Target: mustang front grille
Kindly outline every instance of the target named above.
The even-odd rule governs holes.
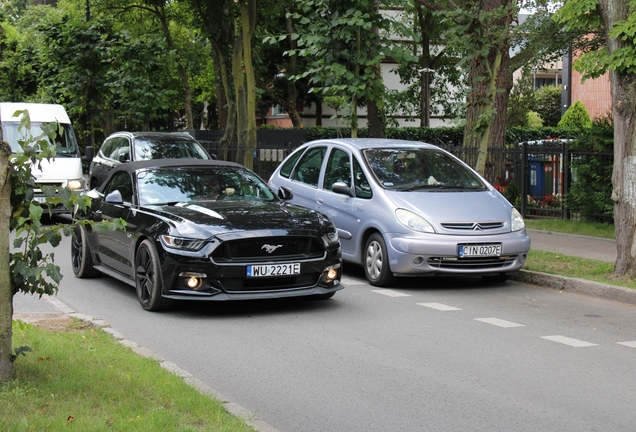
[[[428,264],[432,267],[440,269],[457,270],[470,270],[493,269],[505,268],[513,264],[518,255],[505,255],[507,256],[489,257],[463,258],[452,258],[430,257],[428,260]]]
[[[228,241],[223,244],[213,252],[212,259],[216,262],[257,262],[290,260],[300,260],[312,258],[318,258],[324,255],[324,250],[319,240],[313,237],[268,237],[264,238],[247,239]]]

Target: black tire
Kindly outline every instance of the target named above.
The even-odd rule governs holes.
[[[482,276],[482,279],[490,283],[502,283],[506,282],[509,278],[509,275],[508,275],[504,273],[500,273],[502,274],[492,275],[488,275]]]
[[[173,300],[162,297],[161,293],[162,289],[162,284],[161,269],[158,254],[154,245],[150,240],[146,239],[141,242],[135,255],[135,281],[137,296],[140,304],[144,310],[151,311],[159,311],[171,308],[174,304]]]
[[[395,277],[390,270],[387,247],[382,235],[378,233],[373,233],[366,242],[363,258],[363,266],[365,271],[365,275],[369,283],[374,286],[384,287],[391,286],[395,281]]]
[[[87,233],[85,228],[77,224],[74,229],[74,234],[72,238],[71,249],[71,258],[73,271],[76,277],[81,278],[91,278],[97,276],[100,272],[94,268],[92,258],[87,240]]]

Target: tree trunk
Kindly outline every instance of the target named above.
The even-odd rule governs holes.
[[[636,206],[636,134],[636,74],[632,73],[616,71],[610,71],[610,80],[612,99],[612,110],[614,125],[614,162],[612,178],[613,187],[612,198],[614,202],[614,221],[616,234],[617,256],[615,264],[614,275],[618,277],[627,276],[633,279],[636,275],[636,222],[635,218]],[[630,14],[629,2],[622,0],[599,0],[599,10],[606,34],[608,53],[612,54],[617,50],[633,43],[633,40],[623,40],[610,37],[609,32],[619,21],[627,21]]]
[[[248,130],[247,101],[246,97],[245,80],[242,68],[243,54],[242,56],[243,46],[243,39],[241,34],[237,31],[234,47],[232,64],[236,104],[236,121],[238,144],[238,148],[236,160],[239,163],[245,165],[245,157],[247,148],[249,131]]]
[[[245,70],[245,102],[247,135],[246,138],[246,150],[243,160],[243,165],[247,168],[254,169],[254,153],[257,147],[256,122],[256,87],[254,71],[252,59],[252,46],[251,42],[256,20],[256,0],[239,1],[241,16],[242,29],[241,31],[243,40],[242,47],[243,66]]]
[[[12,338],[13,290],[11,284],[10,261],[10,242],[9,237],[10,229],[11,207],[10,201],[11,193],[11,185],[9,173],[10,168],[9,164],[10,148],[3,140],[1,126],[0,129],[0,255],[3,255],[0,259],[0,383],[4,383],[10,380],[12,371],[11,357],[12,353]]]
[[[297,90],[295,81],[288,78],[296,74],[297,64],[297,54],[295,54],[297,47],[297,41],[291,37],[293,30],[293,22],[290,14],[286,19],[286,27],[290,49],[294,53],[289,56],[288,70],[286,74],[287,78],[288,94],[287,100],[285,102],[284,107],[290,118],[294,127],[298,128],[302,127],[302,121],[300,116],[296,107],[297,103]]]

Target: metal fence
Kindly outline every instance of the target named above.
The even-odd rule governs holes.
[[[591,219],[613,223],[612,215],[597,213],[588,213],[567,204],[568,193],[577,176],[574,161],[581,163],[593,158],[608,166],[613,165],[613,153],[569,150],[570,143],[566,140],[544,140],[537,142],[523,142],[508,148],[498,149],[489,149],[484,177],[510,200],[524,217],[535,218]],[[257,130],[257,148],[254,155],[254,171],[266,181],[285,157],[308,139],[304,130]],[[219,156],[223,151],[218,144],[225,131],[219,130],[197,130],[189,132],[202,143],[209,153]],[[474,167],[478,155],[478,149],[441,144],[440,146]],[[237,149],[229,149],[225,159],[235,161]],[[611,177],[604,181],[611,181]]]

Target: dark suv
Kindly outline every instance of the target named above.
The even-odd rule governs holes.
[[[203,146],[190,135],[182,132],[128,132],[122,131],[111,134],[103,143],[91,163],[89,171],[89,182],[91,190],[98,187],[106,180],[111,170],[122,163],[133,161],[156,159],[216,159],[207,153]]]

